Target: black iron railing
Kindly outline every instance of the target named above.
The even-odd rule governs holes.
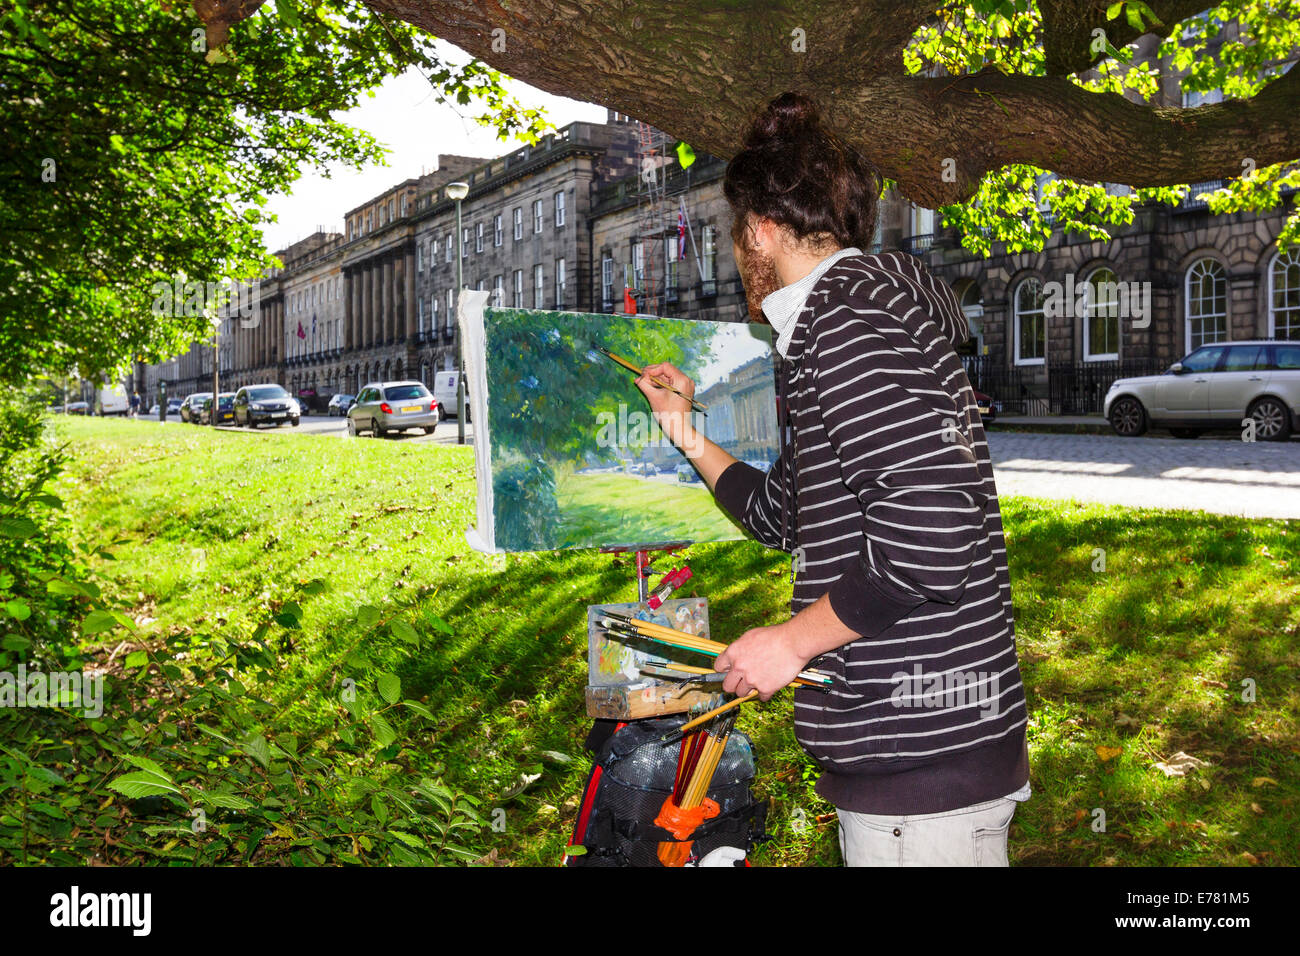
[[[1060,414],[1073,415],[1102,414],[1106,394],[1115,379],[1158,374],[1166,371],[1166,364],[1143,358],[1112,361],[1057,363],[1049,363],[1047,367],[1048,399],[1051,410]]]

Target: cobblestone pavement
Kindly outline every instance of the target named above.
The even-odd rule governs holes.
[[[1002,433],[988,432],[989,449],[999,495],[1020,495],[1134,506],[1199,510],[1248,517],[1300,518],[1300,441],[1247,443],[1229,438],[1188,440],[1077,434]]]

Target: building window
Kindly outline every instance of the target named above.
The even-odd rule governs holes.
[[[522,207],[516,207],[513,211],[513,238],[521,241],[523,234]]]
[[[468,258],[471,237],[471,231],[469,227],[463,227],[462,238],[461,258]]]
[[[543,201],[539,199],[534,201],[533,206],[534,234],[538,234],[542,232],[543,228]]]
[[[431,240],[430,263],[429,261],[430,271],[432,271],[433,265],[439,253],[440,242],[436,237]]]
[[[523,308],[523,274],[522,270],[514,270],[513,297],[512,303],[514,308]]]
[[[543,293],[544,271],[541,264],[537,264],[534,268],[533,282],[534,290],[534,308],[539,309],[543,308]]]
[[[665,265],[664,288],[666,302],[675,302],[678,298],[678,278],[679,274],[678,245],[679,241],[676,235],[664,238],[664,259]]]
[[[494,216],[494,246],[499,247],[503,244],[503,232],[502,215],[499,213]]]
[[[453,253],[453,234],[449,231],[446,235],[445,244],[445,261],[449,263],[452,261]]]
[[[438,322],[439,302],[435,294],[431,299],[431,310],[430,333],[436,333],[438,329]]]
[[[601,274],[602,278],[602,311],[608,312],[612,310],[614,293],[613,286],[614,264],[613,259],[607,256],[602,258]]]
[[[365,218],[365,232],[369,234],[372,230],[372,225],[373,221],[371,212],[367,212]]]
[[[701,296],[712,296],[717,294],[716,273],[717,245],[716,240],[716,227],[712,225],[704,225],[701,231],[702,258],[701,265]]]
[[[493,285],[493,298],[492,302],[495,307],[502,307],[504,298],[503,275],[498,274],[494,276]]]
[[[555,215],[555,226],[560,227],[565,226],[566,210],[565,202],[566,198],[564,191],[556,192],[554,197]]]
[[[1193,263],[1186,274],[1185,301],[1185,319],[1186,351],[1190,352],[1208,343],[1227,340],[1226,291],[1226,276],[1223,266],[1214,259],[1204,258]]]
[[[484,279],[478,279],[475,286],[476,291],[484,291]]]
[[[454,322],[455,312],[455,289],[448,289],[447,294],[447,309],[444,322],[448,327]]]
[[[475,248],[476,253],[482,253],[484,248],[484,226],[481,222],[476,225]]]
[[[403,195],[400,201],[400,213],[404,218],[407,214],[407,197]]]
[[[1014,297],[1014,360],[1016,365],[1045,365],[1046,343],[1046,328],[1043,291],[1041,282],[1035,278],[1030,278],[1019,284]]]
[[[1083,317],[1083,355],[1085,361],[1118,360],[1120,327],[1119,312],[1119,285],[1115,274],[1109,268],[1101,268],[1092,272],[1085,281],[1085,313]]]
[[[555,264],[555,308],[558,310],[564,309],[565,305],[566,283],[566,260],[563,258],[558,258]]]
[[[423,300],[417,300],[417,333],[423,333]]]
[[[1275,257],[1269,271],[1269,337],[1287,340],[1300,340],[1300,248],[1293,247],[1285,255],[1279,254]]]
[[[422,268],[422,260],[423,258],[422,253],[423,249],[421,244],[417,243],[416,246],[416,264],[415,266],[417,274]]]
[[[390,199],[388,206],[388,218],[390,222],[395,218],[396,204],[395,199]]]
[[[644,245],[640,239],[631,241],[632,284],[634,295],[641,295],[645,289],[645,266]]]

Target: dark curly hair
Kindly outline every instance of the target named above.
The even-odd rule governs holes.
[[[785,92],[772,99],[754,118],[745,134],[742,150],[731,159],[725,171],[723,191],[733,213],[732,237],[745,248],[742,236],[749,212],[789,228],[797,239],[819,245],[833,238],[841,247],[855,246],[867,251],[873,235],[881,184],[878,174],[863,157],[822,124],[816,104],[803,93]]]

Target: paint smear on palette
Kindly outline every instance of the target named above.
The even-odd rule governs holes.
[[[673,653],[673,649],[664,646],[658,652],[650,641],[629,646],[611,638],[596,622],[604,611],[613,611],[703,637],[709,637],[707,598],[693,597],[667,601],[654,612],[637,603],[593,605],[588,608],[589,684],[593,686],[616,686],[644,681],[638,666],[645,664],[668,664],[673,658],[664,655]],[[688,660],[694,660],[688,652],[683,652]]]

